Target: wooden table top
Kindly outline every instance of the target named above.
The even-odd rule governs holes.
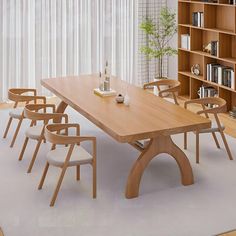
[[[171,135],[210,127],[210,120],[204,118],[199,116],[176,105],[170,103],[161,98],[149,93],[138,87],[134,86],[115,78],[111,78],[111,86],[118,94],[127,89],[130,100],[130,106],[126,106],[123,104],[117,104],[114,97],[107,97],[103,98],[94,94],[93,89],[99,86],[99,80],[97,75],[85,75],[77,77],[51,78],[42,80],[41,84],[70,106],[72,107],[119,142],[132,142],[136,140],[155,137],[162,135]]]

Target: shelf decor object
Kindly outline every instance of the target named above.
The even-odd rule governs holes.
[[[226,118],[230,117],[229,113],[236,105],[236,79],[235,75],[236,65],[236,6],[234,1],[224,0],[178,0],[178,79],[181,83],[181,90],[179,95],[186,100],[195,99],[202,97],[217,96],[227,101],[227,111]],[[199,74],[193,72],[193,65],[199,65]]]

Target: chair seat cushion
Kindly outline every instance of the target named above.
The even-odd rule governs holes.
[[[216,122],[214,120],[211,125],[211,128],[200,130],[199,134],[200,133],[208,133],[215,132],[219,132],[219,129]],[[224,131],[225,127],[221,122],[221,126]]]
[[[175,104],[175,103],[174,99],[169,97],[168,97],[163,98],[167,101],[172,103]]]
[[[68,166],[75,166],[84,164],[91,163],[93,158],[90,153],[88,153],[85,149],[80,146],[75,146],[72,153]],[[47,155],[47,160],[49,164],[54,166],[61,167],[63,166],[67,156],[69,149],[69,147],[59,147],[54,150],[50,151]]]
[[[16,108],[9,111],[9,116],[16,119],[20,119],[24,110],[24,108]]]
[[[150,142],[150,139],[146,139],[142,140],[139,140],[135,141],[135,145],[136,145],[141,148],[144,149],[147,147]]]
[[[42,130],[44,126],[42,125],[36,125],[38,126],[34,126],[30,127],[27,129],[25,134],[26,136],[27,137],[31,139],[38,140],[40,138]]]

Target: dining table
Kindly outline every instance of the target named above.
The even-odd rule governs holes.
[[[196,131],[203,129],[210,128],[212,124],[210,120],[194,113],[153,94],[146,91],[141,87],[135,86],[116,77],[111,77],[111,88],[118,94],[129,95],[129,104],[119,103],[116,102],[115,96],[98,96],[93,90],[99,87],[100,79],[98,74],[89,74],[91,75],[70,76],[41,79],[41,85],[50,91],[60,99],[60,103],[57,108],[57,112],[64,113],[68,105],[73,108],[82,115],[118,142],[121,143],[127,143],[139,150],[139,154],[132,167],[128,176],[125,191],[126,198],[130,199],[138,197],[142,177],[145,170],[153,158],[160,156],[159,154],[165,153],[167,157],[173,157],[179,167],[182,184],[186,186],[194,184],[194,180],[192,168],[188,158],[181,148],[176,145],[172,139],[171,135],[181,134],[185,132]],[[148,145],[144,148],[140,148],[135,144],[137,140],[149,140]]]

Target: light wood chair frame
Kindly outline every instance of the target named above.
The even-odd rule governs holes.
[[[49,122],[51,120],[58,120],[58,122],[62,122],[64,118],[64,123],[68,123],[68,115],[63,113],[56,113],[56,108],[55,104],[29,104],[25,106],[24,112],[24,116],[29,119],[31,120],[30,128],[31,127],[35,125],[37,121],[42,121],[44,124],[39,138],[31,160],[30,164],[28,168],[27,173],[31,173],[34,164],[39,150],[42,142],[45,138],[44,135],[44,131],[45,127]],[[19,156],[19,160],[20,162],[23,158],[24,153],[30,138],[26,137],[20,154]],[[48,113],[47,111],[48,107],[52,109],[52,113]],[[43,113],[38,111],[43,110]]]
[[[160,80],[144,84],[143,87],[143,89],[149,89],[150,87],[157,86],[157,88],[159,92],[159,97],[163,97],[162,98],[166,97],[166,94],[171,94],[173,98],[176,105],[179,105],[177,98],[178,91],[179,93],[181,88],[181,83],[179,81],[170,79],[163,79],[161,80]],[[160,86],[163,86],[161,85],[165,85],[169,87],[170,88],[166,89],[161,90]]]
[[[230,160],[234,160],[228,144],[224,133],[224,129],[223,129],[218,115],[219,113],[223,113],[227,111],[227,105],[225,100],[221,98],[214,97],[210,98],[205,98],[190,100],[191,101],[186,101],[184,105],[185,109],[187,109],[188,105],[191,104],[196,104],[201,105],[202,109],[196,113],[200,115],[204,114],[206,118],[210,118],[209,114],[213,115],[214,118],[218,128],[217,132],[219,132],[221,136],[227,152],[228,156]],[[195,132],[196,136],[196,163],[200,164],[199,163],[199,135],[201,134],[200,130]],[[211,132],[214,140],[218,149],[220,146],[215,132]],[[184,149],[187,149],[187,133],[184,133]],[[210,108],[206,108],[207,103],[208,104],[215,105],[218,107]]]
[[[36,103],[41,102],[44,104],[46,104],[46,97],[42,96],[37,96],[37,92],[36,89],[26,88],[13,88],[8,90],[8,99],[15,102],[14,103],[13,107],[14,109],[18,108],[19,103],[23,103],[26,105],[30,103],[30,102],[34,102],[34,104],[38,104]],[[21,117],[20,117],[14,134],[11,142],[10,147],[12,148],[14,145],[20,129],[22,123],[25,117],[24,116],[24,112],[22,112]],[[3,138],[6,138],[10,128],[12,122],[14,118],[10,116],[8,121],[6,129],[4,133]],[[32,95],[25,95],[26,93]]]
[[[68,166],[73,150],[76,145],[80,145],[81,142],[85,142],[87,141],[92,142],[92,155],[93,159],[92,159],[91,163],[90,163],[93,169],[93,198],[96,198],[97,192],[97,188],[96,165],[96,137],[90,137],[80,136],[80,125],[78,124],[50,124],[45,127],[45,136],[46,140],[52,143],[52,150],[56,148],[56,145],[69,145],[69,149],[63,166],[61,168],[61,173],[55,189],[54,192],[50,205],[51,207],[54,206],[56,200],[66,171],[69,166]],[[42,189],[50,164],[47,162],[40,181],[38,188],[40,190]],[[62,130],[67,130],[73,128],[77,129],[76,130],[76,136],[68,136],[60,134]],[[76,180],[79,181],[80,179],[80,165],[76,165]]]

